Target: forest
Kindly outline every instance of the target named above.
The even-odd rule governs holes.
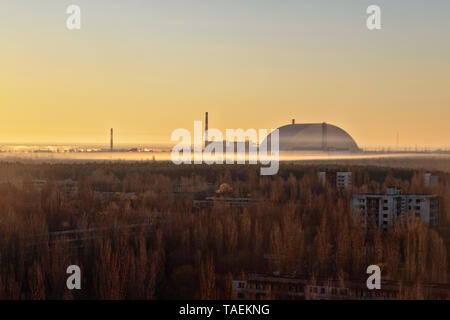
[[[341,165],[281,163],[279,173],[274,176],[260,176],[258,166],[234,165],[179,165],[163,162],[40,163],[0,162],[0,299],[232,299],[232,279],[248,272],[284,274],[347,280],[366,279],[366,266],[376,264],[382,267],[383,279],[421,283],[449,284],[450,230],[450,173],[438,170],[439,184],[433,191],[423,185],[423,169],[393,168],[351,164]],[[399,186],[404,193],[437,194],[440,198],[440,225],[433,229],[418,219],[410,219],[385,231],[374,226],[367,228],[352,212],[350,200],[353,193],[384,193],[388,186]],[[341,190],[320,184],[317,173],[326,170],[352,171],[353,187]],[[215,201],[210,207],[196,207],[193,200],[208,197],[216,198],[246,198],[252,201],[245,207],[229,207],[225,202]],[[79,265],[82,271],[82,290],[68,290],[66,269],[69,265]],[[408,298],[427,299],[426,293],[416,289]],[[77,230],[85,230],[74,242],[71,235]]]

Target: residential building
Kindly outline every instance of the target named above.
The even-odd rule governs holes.
[[[328,171],[323,171],[318,173],[318,177],[320,182],[323,186],[329,185],[337,188],[338,189],[343,189],[352,187],[352,172],[348,172]]]
[[[366,226],[373,219],[379,228],[386,229],[394,224],[396,220],[404,216],[409,213],[425,222],[432,227],[437,226],[439,221],[439,198],[435,195],[402,194],[401,189],[396,187],[387,188],[387,194],[354,194],[352,198],[352,206],[355,217],[359,214],[364,215]]]

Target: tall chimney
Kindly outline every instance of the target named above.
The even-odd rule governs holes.
[[[322,149],[325,151],[327,148],[327,125],[324,121],[322,124]]]
[[[292,119],[292,125],[296,124],[295,123],[295,119]]]
[[[111,128],[110,131],[110,151],[113,152],[113,146],[114,148],[113,143],[113,128]]]
[[[205,115],[205,148],[208,144],[208,112],[206,112]]]

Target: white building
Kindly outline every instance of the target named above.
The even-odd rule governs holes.
[[[320,183],[324,186],[328,185],[327,184],[327,183],[339,189],[348,188],[352,187],[352,172],[323,172],[318,172],[318,176]]]
[[[429,188],[435,188],[438,186],[439,182],[439,177],[430,173],[425,173],[424,176],[424,185]]]
[[[365,217],[366,226],[372,218],[378,226],[386,230],[390,226],[399,218],[408,213],[411,213],[425,222],[430,226],[434,227],[438,225],[439,213],[439,198],[435,195],[410,195],[402,194],[400,188],[387,188],[387,194],[382,195],[380,194],[355,194],[352,198],[352,206],[355,216],[361,214]]]
[[[352,172],[337,172],[336,175],[336,184],[337,188],[347,188],[352,187]]]

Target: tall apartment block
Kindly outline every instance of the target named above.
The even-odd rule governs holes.
[[[439,222],[439,198],[435,195],[402,194],[400,188],[392,187],[387,189],[387,194],[355,194],[352,198],[352,206],[355,217],[359,214],[364,215],[366,226],[373,218],[378,227],[386,229],[393,225],[396,220],[409,213],[420,219],[432,227],[436,227]]]

